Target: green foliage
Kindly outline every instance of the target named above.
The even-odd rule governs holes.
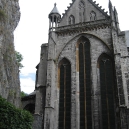
[[[21,55],[22,54],[16,51],[15,52],[16,56],[16,60],[18,63],[19,69],[23,68],[24,67],[21,63],[22,59],[23,61],[23,56]]]
[[[26,92],[21,91],[21,98],[22,98],[28,95],[29,94],[24,93]]]
[[[32,129],[32,125],[33,119],[32,115],[27,111],[16,108],[16,107],[9,103],[4,99],[0,96],[0,129]]]

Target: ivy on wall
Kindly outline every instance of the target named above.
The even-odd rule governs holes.
[[[32,118],[32,116],[28,111],[16,108],[16,107],[9,103],[4,99],[0,96],[0,129],[32,129],[33,116]]]

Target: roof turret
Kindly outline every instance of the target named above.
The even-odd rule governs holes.
[[[55,2],[53,10],[51,11],[48,17],[49,17],[49,30],[52,31],[54,30],[54,27],[58,27],[59,25],[59,21],[60,23],[61,16],[56,6],[56,4]]]
[[[52,14],[59,14],[60,16],[60,14],[56,6],[56,4],[55,2],[53,10],[50,12],[49,16]]]

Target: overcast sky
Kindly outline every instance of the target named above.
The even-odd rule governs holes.
[[[30,93],[34,91],[35,81],[35,74],[36,70],[35,68],[38,63],[39,63],[40,55],[40,48],[41,44],[49,42],[48,41],[48,32],[49,22],[48,15],[54,7],[54,3],[57,3],[57,7],[61,15],[65,11],[69,5],[70,2],[71,4],[71,0],[19,0],[21,14],[21,18],[19,24],[14,33],[15,39],[14,41],[15,45],[15,49],[22,54],[24,59],[23,59],[22,63],[24,66],[20,72],[21,90],[25,92],[26,93]],[[129,30],[129,15],[128,17],[129,9],[129,0],[122,0],[124,1],[116,0],[112,0],[113,7],[114,6],[115,6],[118,12],[119,19],[120,25],[121,30]],[[101,6],[107,11],[108,11],[108,0],[96,0],[97,3]]]

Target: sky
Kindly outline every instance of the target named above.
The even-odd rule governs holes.
[[[16,51],[20,52],[22,55],[24,59],[21,63],[22,63],[24,67],[20,70],[20,75],[21,91],[23,91],[28,94],[34,91],[35,85],[35,79],[36,67],[40,60],[40,48],[43,43],[47,43],[48,41],[48,37],[49,21],[48,16],[54,6],[54,3],[57,3],[57,7],[60,13],[60,14],[64,13],[67,8],[72,1],[73,0],[19,0],[20,9],[21,15],[20,21],[15,31],[14,32],[14,43]],[[128,30],[129,30],[129,19],[128,15],[129,11],[129,0],[122,0],[124,1],[116,0],[111,0],[114,7],[115,6],[116,7],[118,14],[120,26],[121,31]],[[107,11],[108,11],[108,1],[110,0],[96,0],[96,3],[99,3],[100,6]]]

